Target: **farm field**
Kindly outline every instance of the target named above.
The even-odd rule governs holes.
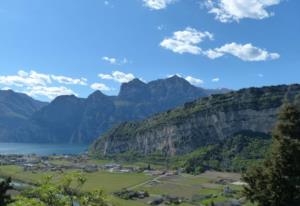
[[[149,205],[146,203],[162,195],[166,195],[179,197],[185,200],[181,205],[183,206],[196,205],[208,205],[213,201],[214,203],[221,202],[235,198],[238,199],[240,191],[242,187],[227,183],[226,181],[240,181],[240,175],[235,173],[207,172],[203,174],[196,176],[185,174],[173,175],[150,176],[143,173],[115,173],[104,171],[99,171],[92,173],[84,173],[87,180],[82,189],[85,191],[100,189],[104,190],[108,195],[110,200],[116,205],[125,206],[141,206]],[[38,183],[46,175],[53,175],[57,181],[65,173],[69,173],[75,171],[69,170],[63,173],[53,172],[43,172],[42,174],[37,172],[25,171],[19,166],[0,166],[0,176],[5,177],[11,176],[14,180],[20,180],[29,183]],[[125,188],[136,191],[146,191],[150,194],[149,198],[138,200],[126,200],[120,199],[112,195],[113,193]],[[232,195],[226,196],[222,195],[225,187],[229,187],[232,191]]]

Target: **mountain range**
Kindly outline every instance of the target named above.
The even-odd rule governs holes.
[[[0,137],[1,141],[11,141],[12,135],[11,137],[12,131],[15,131],[16,127],[20,127],[27,124],[28,119],[36,112],[43,107],[47,105],[47,103],[41,102],[34,99],[24,94],[20,93],[13,92],[12,90],[0,90]]]
[[[225,89],[209,90],[193,86],[183,78],[175,76],[169,78],[157,80],[145,83],[138,79],[122,84],[118,96],[108,96],[97,90],[86,98],[79,98],[73,95],[59,96],[49,103],[37,101],[26,95],[11,91],[0,91],[0,101],[1,105],[0,112],[0,142],[23,142],[46,143],[90,143],[112,127],[126,121],[138,120],[142,120],[156,113],[162,112],[176,107],[182,105],[186,102],[218,93],[225,93],[230,90]]]
[[[278,111],[285,101],[293,101],[300,93],[300,85],[295,84],[293,85],[283,85],[258,88],[249,88],[222,94],[211,95],[185,104],[175,109],[155,115],[147,119],[140,121],[126,122],[112,129],[96,141],[91,149],[92,153],[98,156],[111,156],[129,153],[137,155],[147,156],[152,155],[171,156],[184,155],[206,146],[218,144],[224,144],[224,140],[242,133],[253,134],[259,133],[259,136],[270,136],[271,131],[277,119],[277,115]],[[250,137],[256,135],[246,135]]]

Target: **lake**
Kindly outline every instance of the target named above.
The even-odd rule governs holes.
[[[58,145],[54,144],[39,144],[19,143],[0,143],[0,154],[30,154],[34,154],[42,156],[52,155],[54,154],[61,155],[66,154],[70,155],[79,154],[86,152],[88,148],[88,145],[81,145],[61,144]]]

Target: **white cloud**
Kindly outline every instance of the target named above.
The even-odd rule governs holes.
[[[17,75],[0,76],[0,84],[8,86],[12,86],[23,87],[25,86],[29,87],[36,86],[44,86],[52,82],[50,76],[51,75],[39,73],[34,71],[31,71],[28,73],[22,70],[20,70]]]
[[[102,60],[114,65],[120,65],[127,64],[129,62],[127,58],[119,59],[121,60],[117,59],[118,58],[104,56],[103,58],[102,56]]]
[[[28,90],[24,92],[30,96],[35,97],[44,96],[50,99],[53,99],[58,96],[65,95],[76,95],[77,97],[77,94],[73,91],[72,90],[65,87],[54,87],[41,86],[37,86],[33,87],[30,87],[26,89]]]
[[[112,72],[112,74],[99,74],[98,76],[102,79],[109,80],[113,80],[120,83],[126,83],[134,79],[136,77],[133,74],[129,73],[124,73],[120,71],[116,71]]]
[[[232,43],[226,44],[221,47],[213,49],[209,49],[205,50],[200,47],[200,43],[206,39],[213,40],[214,38],[213,34],[207,31],[203,32],[198,31],[193,28],[188,27],[182,31],[178,31],[174,32],[172,38],[165,38],[159,45],[164,48],[172,51],[179,54],[188,53],[196,55],[202,55],[206,56],[211,59],[215,59],[223,56],[226,54],[230,54],[245,61],[259,61],[272,60],[280,58],[280,55],[277,53],[271,53],[263,49],[254,46],[250,43],[246,44],[239,44],[234,42]]]
[[[208,39],[213,40],[213,34],[210,33],[206,31],[205,32],[197,31],[197,30],[193,28],[187,27],[185,30],[179,31],[174,32],[172,37],[170,38],[165,38],[160,44],[160,46],[166,49],[168,49],[176,53],[182,54],[185,53],[195,54],[199,54],[203,51],[202,50],[199,46],[199,45],[204,39]]]
[[[194,85],[199,85],[204,83],[204,81],[203,80],[190,76],[185,77],[185,79],[190,83]]]
[[[177,74],[169,74],[168,73],[167,78],[171,78],[175,76],[182,78],[183,78],[183,75],[179,73],[175,73]]]
[[[190,76],[184,76],[183,74],[177,73],[176,74],[168,75],[166,76],[169,78],[171,78],[175,76],[182,78],[189,82],[189,83],[197,86],[204,83],[204,81],[200,79]]]
[[[52,99],[60,95],[68,95],[72,94],[77,95],[74,91],[68,88],[61,86],[53,86],[54,81],[61,84],[76,85],[74,84],[81,85],[87,85],[87,79],[83,78],[79,79],[72,78],[70,77],[53,75],[49,74],[39,73],[35,71],[26,72],[26,71],[21,70],[15,75],[0,76],[0,84],[6,86],[5,88],[12,87],[18,87],[20,91],[29,95],[33,97],[41,97],[43,96]]]
[[[209,9],[209,13],[215,14],[215,18],[221,22],[226,23],[235,21],[239,22],[238,21],[245,18],[256,19],[260,20],[266,18],[267,18],[273,15],[274,14],[268,11],[267,12],[267,7],[273,6],[278,4],[283,0],[205,0],[205,4],[208,9]]]
[[[111,88],[110,88],[104,84],[102,83],[93,83],[91,86],[91,88],[95,90],[106,91],[111,91]]]
[[[219,48],[214,48],[216,49],[206,51],[205,53],[209,58],[213,59],[218,58],[225,55],[226,54],[230,54],[243,60],[244,61],[262,61],[278,59],[281,56],[277,53],[270,53],[267,51],[263,49],[256,47],[249,43],[244,45],[233,42],[234,43],[226,44]]]
[[[0,90],[11,90],[11,88],[9,87],[4,87]]]
[[[70,85],[80,85],[84,86],[87,85],[87,80],[86,78],[82,78],[78,79],[79,78],[74,78],[63,76],[50,75],[53,80],[58,82],[58,83]]]
[[[117,64],[117,59],[116,58],[112,58],[105,56],[101,58],[103,59],[102,60],[109,62],[111,64]]]
[[[153,10],[159,10],[164,9],[170,4],[175,2],[177,0],[143,0],[145,6]]]
[[[215,50],[211,49],[208,50],[203,52],[204,55],[211,59],[215,59],[220,57],[224,55],[224,54]]]
[[[220,80],[221,79],[217,77],[215,78],[214,78],[210,81],[215,82],[219,82]]]

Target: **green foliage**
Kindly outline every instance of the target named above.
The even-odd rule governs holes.
[[[9,203],[11,202],[11,198],[10,195],[7,194],[8,190],[12,189],[11,184],[10,186],[11,182],[11,178],[9,178],[5,180],[0,183],[0,204],[1,206],[5,206]]]
[[[300,205],[300,129],[300,108],[294,105],[286,104],[282,109],[279,115],[279,121],[273,133],[273,137],[272,150],[270,155],[264,162],[262,166],[254,167],[245,174],[243,178],[248,184],[244,189],[244,193],[247,198],[253,202],[257,202],[261,206],[284,206],[282,205],[296,206]]]
[[[261,163],[268,153],[271,142],[270,136],[262,133],[256,133],[248,131],[244,131],[217,143],[213,145],[209,145],[204,147],[201,147],[193,152],[186,155],[176,156],[170,157],[158,151],[145,156],[136,151],[130,151],[114,155],[104,157],[119,162],[133,163],[140,162],[153,164],[175,169],[180,168],[184,168],[187,173],[195,174],[199,174],[207,170],[211,169],[219,171],[228,171],[239,172],[244,171],[249,167]]]
[[[86,193],[80,197],[79,201],[82,206],[108,206],[108,204],[104,194],[103,191],[97,190],[98,191],[88,192]]]
[[[59,182],[54,181],[53,177],[47,175],[43,180],[38,186],[31,189],[25,191],[18,197],[17,197],[15,202],[9,205],[10,206],[69,206],[76,202],[83,206],[108,206],[105,195],[102,191],[84,192],[81,191],[82,186],[86,183],[86,178],[79,173],[72,174],[65,175]]]
[[[259,163],[265,156],[268,150],[270,143],[270,139],[267,135],[248,132],[244,132],[236,135],[223,141],[218,144],[200,148],[192,153],[181,158],[183,163],[183,167],[186,172],[196,174],[202,173],[206,170],[211,169],[225,171],[231,171],[238,172],[242,171],[246,169],[251,165]]]
[[[22,196],[18,197],[17,198],[14,202],[15,203],[13,203],[8,206],[47,206],[46,204],[37,199],[32,198],[20,197]]]

